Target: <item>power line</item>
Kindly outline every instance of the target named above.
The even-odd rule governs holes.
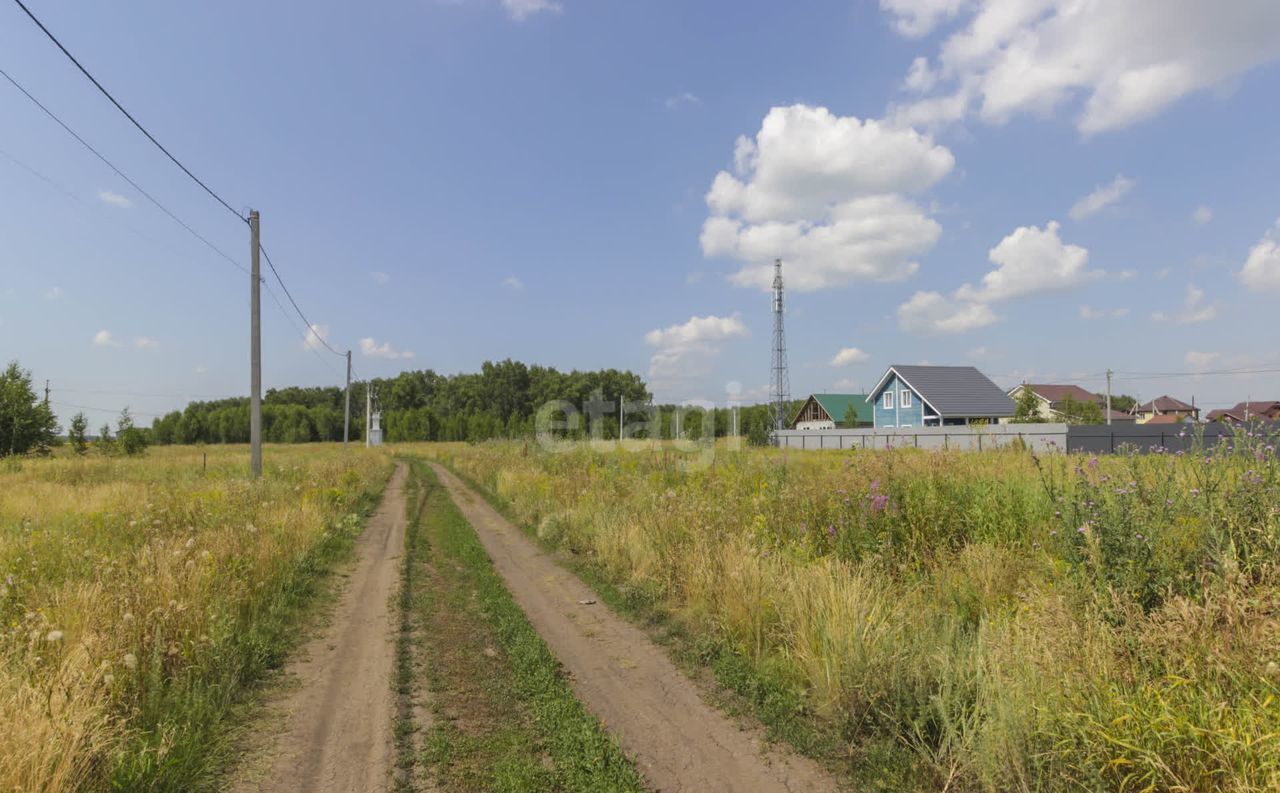
[[[184,221],[115,165],[65,122],[4,70],[0,68],[0,75],[16,88],[51,119],[121,178],[127,182],[144,197],[206,246],[245,274],[250,274],[247,269]]]
[[[1117,376],[1124,375],[1123,380],[1148,380],[1211,376],[1224,376],[1248,374],[1269,374],[1280,373],[1280,368],[1241,368],[1235,369],[1208,370],[1181,372],[1116,372]]]
[[[264,246],[258,245],[269,267],[288,299],[308,330],[308,341],[312,335],[327,349],[332,353],[340,357],[345,357],[345,353],[340,352],[333,348],[319,333],[314,330],[316,326],[308,320],[289,291]]]
[[[34,14],[22,0],[14,0],[19,7],[98,90],[153,144],[190,178],[229,212],[243,222],[248,223],[249,219],[242,215],[180,161],[147,130],[87,69]],[[186,229],[241,270],[248,273],[244,267],[224,253],[171,212],[125,175],[8,75],[3,74],[9,81],[119,175]],[[329,352],[341,357],[345,355],[334,349],[328,342],[313,331],[314,326],[301,310],[270,258],[265,248],[259,245],[261,251],[277,281],[294,309],[305,324],[308,332],[305,338],[308,342],[313,334]],[[274,299],[279,303],[271,289],[267,289]],[[314,347],[308,343],[308,348],[314,351]]]
[[[172,154],[115,99],[112,95],[72,54],[33,13],[21,0],[13,0],[38,27],[120,112],[162,152],[190,178],[231,213],[247,224],[247,219],[234,209]]]
[[[57,405],[62,407],[71,408],[79,410],[90,410],[100,412],[113,413],[118,412],[114,409],[105,408],[68,403],[55,400],[50,400],[50,404]],[[130,409],[130,414],[133,415],[151,418],[163,418],[162,414],[143,412]]]

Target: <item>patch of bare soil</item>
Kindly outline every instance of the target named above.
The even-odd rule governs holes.
[[[705,702],[695,684],[679,671],[664,651],[639,629],[610,611],[582,581],[559,565],[448,470],[433,463],[433,468],[479,537],[517,603],[569,673],[575,694],[606,726],[635,760],[650,787],[665,793],[676,791],[766,793],[838,790],[837,784],[816,762],[766,742],[762,728],[746,728]]]
[[[237,793],[381,793],[390,789],[395,752],[392,728],[397,706],[391,686],[398,619],[392,599],[400,580],[406,518],[404,486],[408,469],[400,464],[391,478],[381,504],[357,542],[357,561],[328,626],[287,665],[286,675],[294,684],[250,744],[256,747],[239,768],[229,789]]]

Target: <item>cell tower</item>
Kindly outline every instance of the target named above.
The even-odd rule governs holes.
[[[782,264],[781,259],[775,259],[775,273],[772,287],[774,323],[770,394],[773,416],[773,426],[775,430],[785,430],[787,421],[786,404],[790,400],[788,366],[785,342]]]

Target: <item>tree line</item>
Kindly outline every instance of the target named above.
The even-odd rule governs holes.
[[[681,438],[694,440],[737,433],[758,444],[766,443],[772,422],[769,405],[706,409],[654,404],[645,381],[633,372],[614,369],[561,372],[553,368],[506,360],[484,363],[479,373],[442,375],[431,370],[407,371],[393,377],[352,384],[351,440],[362,441],[365,436],[364,404],[370,387],[382,419],[383,439],[388,442],[441,441],[481,441],[497,437],[533,437],[539,415],[564,427],[555,434],[568,438],[618,438],[619,401],[625,405],[626,436],[636,438]],[[248,443],[249,439],[249,399],[245,397],[193,402],[154,420],[150,428],[138,427],[126,407],[113,428],[105,425],[91,438],[83,413],[72,417],[64,437],[53,410],[37,396],[30,373],[14,362],[0,376],[0,455],[48,452],[54,446],[66,441],[77,454],[92,448],[100,453],[140,454],[148,445]],[[290,387],[266,390],[263,402],[263,438],[270,443],[299,443],[343,440],[345,393],[340,387]]]

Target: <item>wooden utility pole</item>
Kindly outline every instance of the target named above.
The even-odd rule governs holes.
[[[344,449],[347,448],[349,440],[350,416],[350,398],[352,363],[352,354],[349,349],[346,353],[346,381],[345,400],[344,423],[344,440],[343,438]]]
[[[249,214],[249,221],[251,241],[251,372],[250,417],[251,475],[256,478],[262,475],[261,356],[261,347],[260,288],[261,284],[260,265],[260,217],[258,211],[252,209]]]
[[[364,434],[366,448],[371,447],[370,434],[369,430],[371,423],[371,407],[372,381],[370,380],[366,385],[366,410]]]

